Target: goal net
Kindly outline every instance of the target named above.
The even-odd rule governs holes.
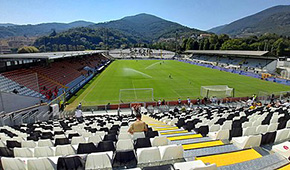
[[[119,99],[120,103],[124,103],[139,102],[145,102],[154,101],[153,90],[153,88],[134,88],[132,89],[120,89],[119,94]]]
[[[207,98],[214,96],[218,97],[219,98],[228,97],[233,96],[233,90],[235,89],[231,88],[230,88],[226,85],[217,85],[213,86],[201,86],[201,96],[204,97],[209,97]]]

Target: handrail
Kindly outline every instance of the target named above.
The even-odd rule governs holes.
[[[1,117],[9,116],[15,114],[15,113],[19,113],[25,111],[35,108],[39,107],[40,106],[44,106],[48,104],[46,103],[40,103],[42,104],[33,105],[35,106],[30,106],[26,108],[21,109],[16,111],[11,112],[2,114]]]

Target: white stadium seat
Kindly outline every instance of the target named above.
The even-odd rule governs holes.
[[[33,140],[30,140],[26,141],[22,141],[21,143],[21,147],[26,148],[35,148],[36,146],[36,142],[32,141]]]
[[[162,146],[170,144],[169,143],[169,141],[166,136],[155,136],[155,137],[151,139],[151,142],[152,146]]]
[[[56,165],[49,159],[47,158],[39,158],[37,159],[28,159],[27,162],[27,169],[30,170],[40,170],[38,169],[45,170],[52,170],[56,169]]]
[[[225,139],[229,139],[229,130],[220,130],[216,132],[209,132],[208,135],[209,137],[215,140],[220,139],[220,140]]]
[[[38,141],[38,146],[41,147],[48,146],[49,147],[53,147],[54,146],[51,140],[49,139],[43,139]]]
[[[109,158],[108,154],[104,153],[92,153],[87,156],[85,167],[86,170],[104,169],[106,168],[107,169],[112,169],[112,166],[110,156]],[[97,160],[99,161],[96,161]]]
[[[15,158],[16,157],[33,157],[33,155],[34,155],[32,150],[28,148],[19,148],[15,147],[13,150]]]
[[[158,147],[151,147],[147,148],[141,148],[137,149],[138,164],[147,163],[149,163],[161,161],[161,157],[160,152]]]
[[[286,138],[287,140],[290,133],[290,129],[280,129],[282,130],[278,130],[276,134],[275,143],[281,142],[286,140]]]
[[[74,136],[73,138],[72,136],[71,143],[73,145],[78,145],[80,143],[86,143],[86,139],[84,137],[80,136]]]
[[[133,136],[133,140],[136,140],[138,138],[145,138],[145,133],[143,132],[134,132]]]
[[[246,127],[248,128],[243,128],[243,136],[246,136],[253,135],[257,134],[256,127]]]
[[[261,141],[262,137],[262,135],[255,135],[253,136],[234,137],[232,140],[232,141],[234,145],[241,149],[250,148],[260,146]]]
[[[259,132],[259,134],[266,133],[268,130],[268,125],[258,125],[256,130],[258,134]]]
[[[119,141],[121,139],[132,139],[132,135],[127,132],[123,133],[120,133],[118,136]]]
[[[27,169],[26,166],[25,162],[17,158],[10,158],[2,157],[1,160],[2,166],[4,170],[25,170]]]
[[[56,148],[55,152],[55,156],[64,156],[71,155],[75,154],[75,151],[73,147],[71,146],[73,145],[57,145]]]
[[[54,156],[54,150],[50,147],[37,147],[35,148],[34,149],[34,157],[49,157]]]
[[[161,146],[159,147],[161,158],[163,161],[166,160],[178,159],[183,158],[183,154],[184,150],[182,146],[180,145],[169,145],[165,146]]]
[[[123,140],[118,140],[116,144],[116,150],[120,151],[121,150],[134,150],[134,146],[133,143],[131,139],[121,139]]]
[[[103,140],[101,138],[99,135],[93,135],[95,136],[90,136],[88,139],[89,144],[90,142],[94,143],[98,143]]]

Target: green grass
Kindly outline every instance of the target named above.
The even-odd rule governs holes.
[[[285,85],[269,82],[249,77],[226,72],[219,71],[217,70],[175,61],[166,61],[150,60],[116,60],[107,69],[90,84],[88,88],[84,91],[76,98],[75,103],[81,102],[85,105],[94,105],[111,103],[119,103],[119,89],[140,88],[154,88],[154,99],[177,100],[177,98],[186,99],[186,97],[196,98],[196,97],[200,96],[200,90],[201,86],[218,85],[226,85],[235,88],[235,97],[241,97],[250,96],[253,94],[257,94],[261,91],[268,92],[289,91],[290,87]],[[169,74],[172,74],[172,79],[168,78]],[[142,96],[140,97],[137,92],[137,98],[142,98]],[[133,93],[133,101],[136,96]]]

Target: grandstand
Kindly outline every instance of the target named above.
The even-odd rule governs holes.
[[[77,52],[66,52],[46,53],[24,54],[16,54],[0,55],[1,69],[2,73],[0,75],[1,92],[15,95],[28,96],[28,100],[32,98],[40,99],[43,102],[49,102],[63,95],[67,97],[74,94],[78,88],[91,79],[103,66],[108,64],[109,59],[103,55],[104,51],[79,51]],[[13,111],[7,105],[6,109],[2,101],[2,110],[6,111]],[[31,105],[35,104],[37,100],[31,100]],[[21,109],[21,103],[20,105],[17,109]]]
[[[251,76],[259,79],[250,79],[271,88],[288,89],[284,81],[274,83],[260,80],[261,72],[255,69],[271,71],[275,59],[265,56],[267,52],[241,52],[225,52],[221,54],[197,54],[184,58],[176,58],[173,52],[137,48],[132,49],[105,51],[93,51],[0,55],[1,72],[0,79],[2,113],[0,123],[0,154],[1,160],[0,169],[102,169],[142,169],[146,170],[163,169],[181,170],[198,169],[212,170],[219,169],[270,169],[289,168],[290,129],[290,94],[281,92],[268,98],[271,93],[267,93],[267,98],[242,96],[234,97],[234,87],[209,84],[198,89],[202,97],[209,97],[221,93],[225,98],[218,98],[219,102],[209,101],[205,98],[199,101],[194,99],[189,104],[187,100],[175,101],[167,101],[161,104],[154,100],[153,93],[153,88],[128,89],[126,82],[125,88],[114,90],[118,92],[120,103],[89,106],[84,103],[81,107],[84,117],[84,122],[80,122],[73,116],[75,107],[70,111],[63,111],[63,103],[96,76],[85,93],[77,97],[75,103],[79,104],[87,95],[96,96],[102,93],[112,98],[111,93],[106,93],[106,89],[121,82],[124,77],[118,75],[124,73],[130,84],[134,86],[132,79],[137,79],[143,85],[153,79],[154,84],[159,77],[153,78],[158,73],[168,81],[172,81],[165,69],[173,70],[176,66],[182,67],[184,72],[178,71],[179,75],[191,77],[191,73],[185,74],[190,69],[197,71],[213,72],[218,76],[227,75],[240,81],[243,75]],[[132,107],[138,104],[142,105],[140,111],[143,115],[142,119],[148,126],[149,131],[129,134],[128,129],[135,120],[136,111]],[[107,78],[111,83],[100,83],[115,64],[125,64],[127,69],[123,69],[121,73],[115,67]],[[184,94],[188,95],[191,91],[176,83],[180,91],[172,90],[171,94]],[[138,95],[142,96],[144,92],[150,101],[136,100]],[[149,73],[138,72],[137,67],[144,67]],[[128,68],[130,63],[134,65],[137,69]],[[191,82],[186,79],[186,85],[192,86]],[[91,90],[100,89],[99,94]],[[123,63],[114,60],[125,59]],[[236,74],[225,73],[218,70],[231,72]],[[113,75],[117,75],[120,79],[114,79]],[[170,83],[165,85],[160,88],[169,87]],[[246,59],[238,55],[247,55]],[[251,72],[252,68],[259,73]],[[144,62],[135,59],[145,59]],[[192,67],[194,64],[202,67]],[[211,78],[209,82],[215,80]],[[260,100],[265,100],[260,104]]]

